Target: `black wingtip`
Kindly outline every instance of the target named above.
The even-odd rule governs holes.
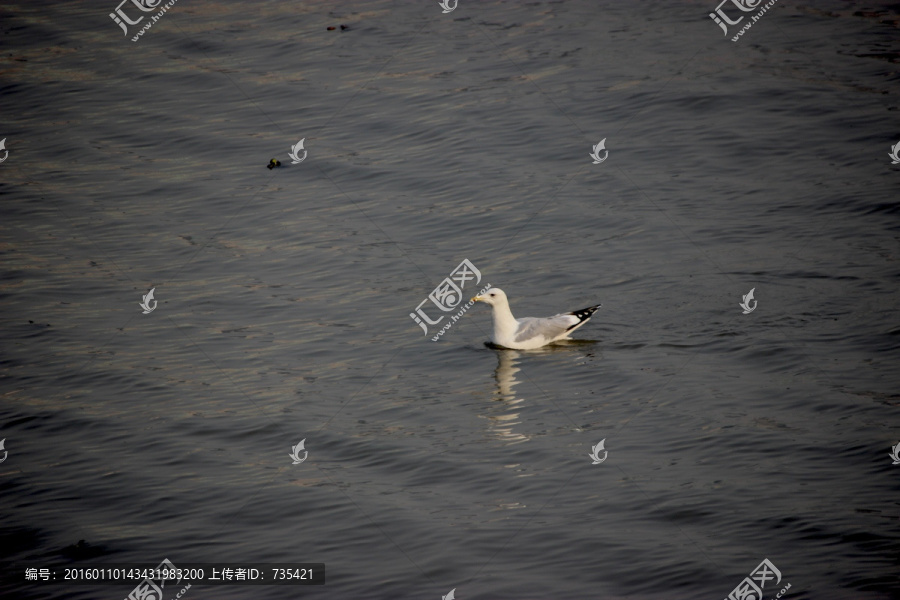
[[[599,304],[593,306],[571,312],[570,314],[576,316],[579,320],[579,324],[591,318],[591,317],[603,304]]]

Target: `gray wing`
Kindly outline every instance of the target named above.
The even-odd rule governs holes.
[[[561,314],[550,317],[544,318],[532,318],[530,317],[518,319],[519,326],[516,333],[515,342],[522,342],[540,336],[546,339],[553,339],[560,335],[564,334],[568,329],[579,322],[579,318],[571,314]]]

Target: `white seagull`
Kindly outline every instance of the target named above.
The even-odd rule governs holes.
[[[496,345],[508,348],[525,350],[538,348],[559,340],[568,339],[569,335],[588,321],[601,304],[567,313],[544,318],[529,317],[516,319],[511,312],[505,292],[498,288],[493,288],[482,296],[471,298],[475,302],[484,302],[492,307],[493,330],[492,341]]]

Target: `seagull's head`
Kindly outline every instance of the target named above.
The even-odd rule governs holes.
[[[500,305],[508,303],[507,297],[503,290],[497,288],[493,288],[482,295],[473,297],[471,300],[474,302],[483,302],[492,306]]]

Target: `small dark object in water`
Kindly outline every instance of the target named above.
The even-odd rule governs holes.
[[[333,26],[329,26],[328,28],[327,26],[327,30],[331,31],[337,29]]]
[[[342,31],[348,29],[348,26],[342,24],[340,27]]]
[[[59,553],[65,557],[74,560],[79,560],[93,558],[104,555],[106,553],[103,547],[93,546],[83,540],[79,540],[78,543],[66,547]]]
[[[272,169],[275,167],[280,167],[281,165],[280,161],[277,161],[279,160],[272,158],[267,166],[268,169]]]

